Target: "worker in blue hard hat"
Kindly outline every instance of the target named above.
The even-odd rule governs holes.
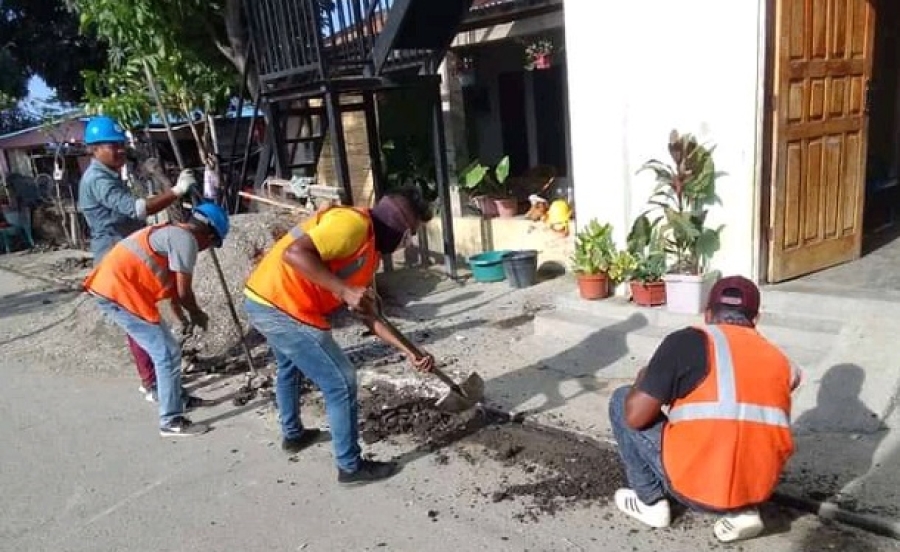
[[[161,315],[158,306],[159,301],[170,300],[183,326],[193,325],[205,330],[210,319],[197,303],[192,284],[192,276],[199,252],[211,246],[220,247],[229,230],[228,214],[214,203],[203,203],[195,208],[187,223],[156,225],[137,231],[115,245],[86,278],[83,288],[97,298],[101,310],[143,348],[151,357],[157,375],[160,428],[161,436],[190,436],[204,433],[208,428],[202,424],[194,423],[183,414],[196,405],[183,394],[181,383],[181,352],[179,343]]]
[[[190,171],[182,171],[175,186],[170,190],[148,198],[135,198],[119,174],[126,161],[126,136],[124,130],[115,119],[107,116],[98,116],[90,119],[85,129],[84,139],[91,151],[93,159],[80,180],[78,207],[83,214],[91,233],[91,249],[96,267],[117,242],[146,225],[146,218],[167,208],[188,192],[196,182]],[[135,361],[141,382],[139,389],[142,395],[150,402],[156,402],[156,380],[154,368],[149,355],[129,337],[128,344]]]

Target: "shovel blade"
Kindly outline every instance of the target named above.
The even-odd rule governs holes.
[[[436,406],[440,410],[451,413],[458,413],[463,412],[472,408],[482,400],[484,392],[484,381],[477,373],[473,373],[465,380],[459,384],[462,394],[454,392],[451,388],[442,398],[437,401]]]

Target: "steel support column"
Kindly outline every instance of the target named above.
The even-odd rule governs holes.
[[[443,109],[440,82],[429,86],[433,100],[433,139],[436,181],[440,203],[440,212],[443,240],[443,250],[445,258],[445,267],[450,278],[454,279],[458,278],[458,272],[455,244],[449,184],[449,175]]]

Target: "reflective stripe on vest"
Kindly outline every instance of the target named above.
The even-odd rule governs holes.
[[[365,264],[365,257],[359,257],[346,266],[335,272],[336,276],[341,279],[346,279],[362,268]],[[295,226],[289,231],[289,235],[296,240],[304,236],[305,232],[299,226]]]
[[[672,409],[668,416],[670,422],[718,419],[751,422],[787,428],[790,426],[787,414],[779,408],[747,403],[738,403],[736,390],[734,368],[729,344],[723,332],[718,327],[708,326],[705,331],[713,338],[717,383],[717,402],[694,403],[678,406]]]
[[[140,245],[135,237],[130,236],[120,242],[127,249],[134,254],[148,267],[164,288],[170,287],[171,273],[166,269],[158,264],[151,254]]]

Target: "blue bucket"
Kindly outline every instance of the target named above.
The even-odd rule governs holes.
[[[478,282],[497,282],[502,281],[507,277],[503,265],[503,257],[511,251],[505,250],[500,251],[491,251],[475,255],[469,258],[469,264],[471,268],[474,279]]]

